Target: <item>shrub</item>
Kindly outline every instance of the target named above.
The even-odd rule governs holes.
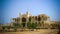
[[[34,23],[28,22],[27,25],[29,29],[35,29],[36,28],[36,24]]]

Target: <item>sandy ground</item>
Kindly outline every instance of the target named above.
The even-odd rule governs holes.
[[[1,34],[57,34],[58,33],[58,29],[39,29],[41,30],[33,31],[29,31],[17,32],[4,32],[0,33]]]

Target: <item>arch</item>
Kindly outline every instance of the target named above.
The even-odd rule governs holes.
[[[29,21],[31,22],[31,17],[29,17]]]
[[[38,21],[41,21],[41,17],[38,17]]]
[[[26,22],[26,18],[23,17],[22,20],[22,22]]]
[[[35,20],[37,20],[37,16],[36,15]]]

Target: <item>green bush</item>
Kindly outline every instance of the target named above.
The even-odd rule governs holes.
[[[30,30],[31,26],[31,23],[29,22],[28,21],[27,26]]]
[[[36,24],[34,23],[28,22],[27,25],[29,29],[35,29],[36,28]]]

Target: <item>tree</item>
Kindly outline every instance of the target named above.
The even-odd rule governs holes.
[[[34,23],[32,23],[31,26],[32,29],[35,29],[36,28],[36,24]]]
[[[35,29],[36,28],[36,24],[32,22],[33,23],[29,22],[28,21],[27,25],[29,29]]]
[[[18,25],[17,23],[13,23],[14,32],[15,31],[17,31]]]
[[[33,23],[29,22],[28,21],[27,25],[29,29],[33,29],[30,31],[34,31],[32,30],[36,28],[36,24],[32,22]]]
[[[28,22],[27,25],[28,28],[31,29],[31,22]]]

